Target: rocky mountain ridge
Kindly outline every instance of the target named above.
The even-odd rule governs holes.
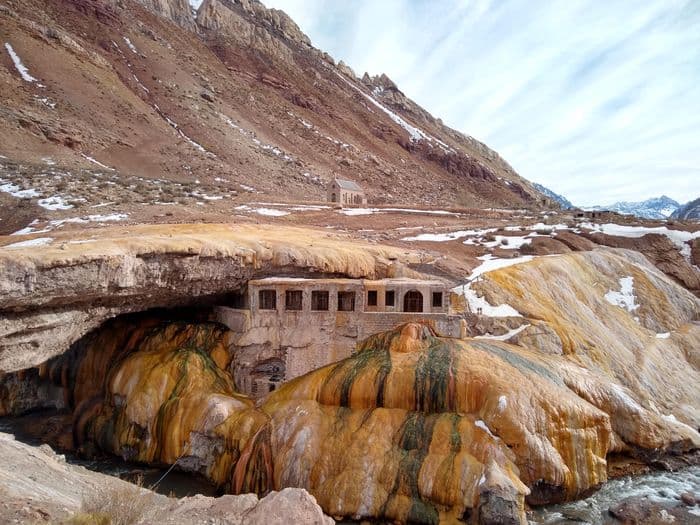
[[[684,220],[696,220],[700,219],[700,198],[699,198],[685,204],[681,206],[672,213],[671,217]]]
[[[195,14],[185,0],[50,0],[46,2],[5,0],[0,5],[3,41],[13,48],[19,67],[7,51],[0,59],[0,80],[8,87],[0,103],[0,153],[5,159],[28,165],[39,175],[53,168],[66,172],[89,167],[124,176],[211,186],[213,198],[248,198],[252,192],[275,197],[283,186],[286,198],[324,200],[326,183],[336,176],[354,180],[364,187],[372,203],[405,202],[428,205],[446,204],[479,207],[537,207],[551,202],[489,147],[447,127],[405,96],[386,76],[357,78],[350,68],[312,46],[310,40],[286,14],[255,1],[205,0]],[[8,178],[0,176],[29,196],[33,187],[20,178]],[[58,186],[51,197],[79,200],[87,196],[79,191],[67,195]],[[35,81],[26,81],[19,72],[22,66]],[[149,202],[169,201],[160,197]]]
[[[538,183],[532,183],[540,192],[548,197],[558,204],[563,209],[571,209],[575,206],[565,197],[561,195],[556,193],[548,188]]]

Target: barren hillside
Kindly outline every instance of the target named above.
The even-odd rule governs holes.
[[[6,192],[34,200],[51,199],[39,205],[53,212],[64,204],[78,208],[118,201],[128,205],[173,202],[196,210],[217,200],[272,198],[315,201],[325,199],[325,184],[335,176],[355,180],[364,187],[372,204],[390,203],[482,207],[525,207],[543,205],[544,196],[514,171],[497,153],[470,137],[448,128],[412,101],[386,76],[358,78],[348,67],[315,48],[289,17],[254,0],[205,0],[196,14],[184,0],[30,0],[0,1],[0,80],[3,86],[0,96],[0,182]]]

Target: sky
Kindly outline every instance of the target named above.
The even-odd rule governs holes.
[[[700,0],[262,0],[265,5],[286,11],[319,48],[351,66],[358,75],[386,73],[407,95],[445,123],[486,143],[501,154],[524,178],[539,182],[581,206],[643,199],[666,194],[682,203],[700,196]]]

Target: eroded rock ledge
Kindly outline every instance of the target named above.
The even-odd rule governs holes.
[[[390,276],[413,275],[406,265],[426,263],[425,256],[415,252],[358,242],[318,230],[272,226],[200,225],[145,225],[122,228],[108,228],[80,233],[51,234],[48,245],[0,248],[0,373],[29,368],[65,351],[72,343],[107,319],[116,315],[159,307],[185,306],[210,299],[222,298],[240,288],[241,284],[256,276],[289,274],[378,278]]]

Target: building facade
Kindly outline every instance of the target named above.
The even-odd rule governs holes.
[[[330,202],[337,203],[343,206],[368,204],[364,191],[359,185],[352,181],[340,179],[334,179],[331,183],[328,189],[328,201]]]
[[[232,368],[237,387],[241,391],[255,397],[263,396],[283,382],[351,355],[357,343],[372,334],[391,329],[404,322],[415,321],[428,322],[441,336],[464,337],[467,331],[462,317],[452,312],[452,293],[445,283],[438,281],[407,279],[386,279],[382,280],[270,278],[250,281],[246,291],[237,298],[235,307],[217,307],[216,320],[228,326],[234,332]]]

